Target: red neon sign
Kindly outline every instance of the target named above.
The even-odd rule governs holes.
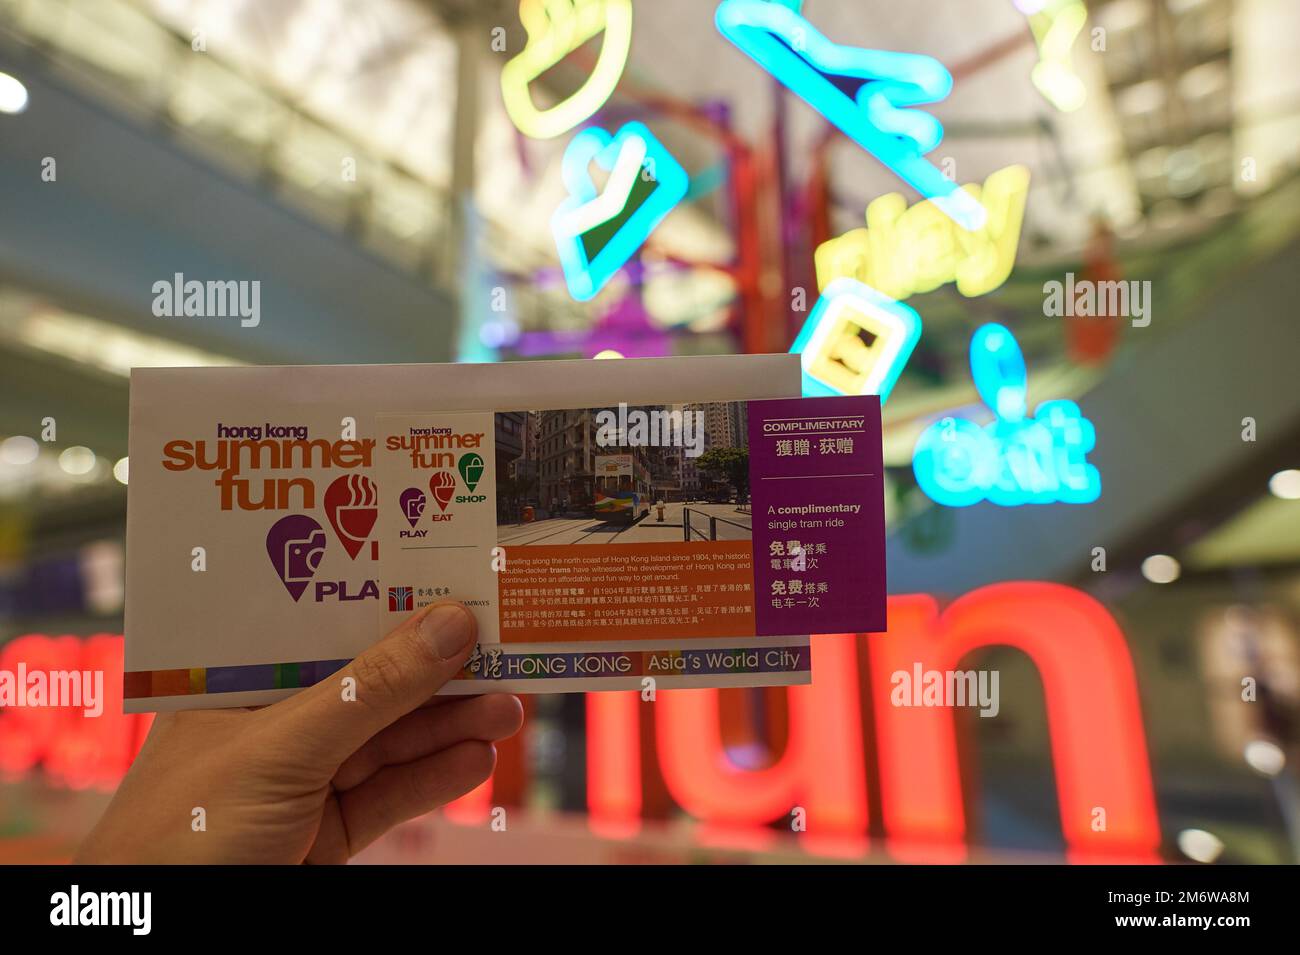
[[[1005,645],[1024,652],[1036,666],[1043,682],[1062,828],[1071,861],[1157,861],[1160,836],[1135,677],[1123,635],[1109,613],[1094,599],[1072,588],[1048,583],[1008,583],[979,588],[940,612],[935,599],[924,595],[890,597],[888,634],[815,636],[812,685],[788,690],[789,738],[779,761],[764,769],[744,770],[730,762],[719,732],[719,690],[662,691],[653,707],[658,768],[673,800],[699,820],[716,827],[750,827],[788,818],[794,806],[807,810],[809,849],[852,848],[854,838],[865,839],[868,821],[865,754],[860,707],[869,704],[874,721],[882,819],[890,853],[903,861],[959,861],[965,857],[966,818],[952,709],[891,706],[889,674],[920,662],[925,669],[953,670],[971,651]],[[616,836],[635,828],[642,812],[644,752],[639,715],[645,711],[636,693],[588,694],[588,805],[594,830]],[[491,803],[487,783],[462,805],[473,819]],[[871,677],[858,679],[865,663]]]
[[[102,714],[93,718],[86,717],[81,709],[69,707],[11,707],[0,710],[0,774],[11,777],[26,774],[39,765],[53,782],[73,788],[98,787],[112,789],[126,772],[146,737],[153,716],[123,713],[123,637],[100,634],[85,639],[69,636],[52,637],[33,634],[16,638],[0,648],[0,669],[16,673],[21,662],[29,674],[38,671],[102,670],[104,674]]]
[[[1155,861],[1160,837],[1135,676],[1124,638],[1113,618],[1096,600],[1074,589],[1049,583],[1011,583],[984,587],[958,599],[940,615],[934,599],[923,595],[890,599],[890,633],[867,640],[873,674],[887,674],[920,661],[925,669],[953,670],[965,656],[981,647],[1008,646],[1020,650],[1034,663],[1042,680],[1063,833],[1071,861]],[[959,844],[966,832],[954,721],[950,710],[891,706],[887,689],[878,684],[873,694],[883,814],[893,853],[907,859],[910,847]]]
[[[812,852],[862,852],[873,808],[885,832],[888,851],[902,861],[959,861],[966,856],[967,821],[953,709],[891,706],[890,674],[901,669],[953,670],[972,652],[994,646],[1010,646],[1028,655],[1042,679],[1063,834],[1071,861],[1156,861],[1160,836],[1135,677],[1123,634],[1101,604],[1073,588],[1047,583],[1007,583],[977,589],[943,610],[926,594],[891,597],[888,634],[814,636],[812,685],[785,690],[786,744],[770,766],[749,770],[732,763],[724,745],[724,706],[733,690],[660,691],[649,709],[635,692],[587,695],[587,790],[592,829],[614,838],[635,830],[661,784],[672,801],[705,824],[704,839],[725,831],[729,845],[744,831],[756,847],[774,837],[764,826],[805,810],[808,830],[800,836]],[[41,765],[53,779],[69,786],[111,786],[119,780],[143,742],[151,717],[121,714],[122,639],[103,635],[85,639],[30,635],[0,647],[0,669],[104,669],[104,715],[90,720],[74,709],[14,708],[0,711],[0,774],[19,775]],[[448,814],[461,822],[486,819],[494,797],[510,802],[523,783],[518,737],[502,745],[498,776],[448,807]],[[874,750],[881,805],[868,806],[868,746]],[[653,726],[641,726],[642,713],[654,713]],[[869,740],[863,722],[875,727]]]

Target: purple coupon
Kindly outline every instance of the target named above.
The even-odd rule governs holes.
[[[757,400],[748,403],[748,426],[756,631],[760,634],[877,632],[886,630],[886,575],[884,546],[883,471],[880,403],[877,396]]]

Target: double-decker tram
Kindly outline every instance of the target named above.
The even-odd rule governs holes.
[[[648,470],[631,453],[596,455],[595,468],[594,509],[596,518],[602,521],[632,523],[646,516],[652,503],[653,489]]]

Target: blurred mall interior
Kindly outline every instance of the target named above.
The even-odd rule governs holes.
[[[1114,774],[1116,799],[1137,806],[1130,856],[1177,863],[1300,861],[1300,336],[1300,3],[1272,0],[806,0],[800,13],[836,43],[934,56],[952,75],[952,93],[925,107],[944,127],[929,159],[950,181],[983,186],[991,241],[972,246],[943,215],[898,217],[923,197],[727,40],[714,22],[719,0],[582,0],[602,18],[631,3],[630,49],[569,28],[531,97],[573,105],[595,72],[619,66],[613,90],[560,130],[543,129],[502,73],[530,40],[520,19],[542,4],[509,0],[0,0],[0,663],[90,659],[121,673],[129,369],[142,366],[509,361],[789,351],[826,284],[848,275],[915,309],[924,330],[884,407],[890,628],[962,600],[933,630],[983,614],[963,661],[1001,672],[1001,712],[990,720],[966,710],[927,739],[893,725],[884,635],[844,638],[820,665],[849,674],[851,704],[828,716],[856,727],[849,751],[827,752],[788,716],[801,702],[785,690],[712,690],[688,711],[716,723],[716,766],[684,786],[682,722],[624,695],[531,697],[524,732],[505,746],[492,787],[394,832],[362,856],[372,861],[1081,861],[1077,835],[1124,808],[1075,806],[1077,773]],[[992,322],[1013,333],[1028,372],[1028,403],[1071,400],[1094,429],[1095,501],[955,502],[922,486],[912,457],[924,432],[957,419],[994,420],[972,381],[971,336]],[[65,861],[107,800],[147,727],[147,717],[0,709],[0,862]],[[549,221],[566,192],[560,164],[573,129],[644,122],[690,177],[687,193],[619,272],[588,301],[570,294]],[[152,286],[178,274],[260,280],[259,324],[157,316]],[[819,799],[821,759],[849,760],[863,785],[830,828],[791,826],[791,813]],[[1072,316],[1052,307],[1053,288],[1076,282],[1124,282],[1134,295],[1124,311]],[[1052,582],[1056,596],[1025,611],[1026,582]]]

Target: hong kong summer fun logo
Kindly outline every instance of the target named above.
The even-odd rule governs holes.
[[[250,424],[217,423],[211,436],[170,438],[162,448],[161,468],[170,473],[202,472],[212,475],[219,508],[224,512],[283,512],[266,534],[266,548],[270,564],[295,602],[311,587],[315,601],[378,599],[378,582],[367,579],[356,592],[356,583],[343,580],[314,580],[328,546],[325,528],[311,513],[321,507],[338,543],[352,562],[378,560],[378,541],[371,539],[378,516],[379,499],[376,485],[364,472],[372,468],[376,441],[356,436],[354,421],[346,418],[339,438],[311,434],[305,424],[266,421]],[[313,473],[344,472],[330,479],[322,494]]]
[[[265,422],[253,425],[216,423],[214,436],[169,439],[162,448],[162,467],[170,473],[213,472],[221,511],[290,511],[273,523],[266,535],[266,551],[273,569],[295,603],[311,588],[314,601],[380,599],[378,581],[366,578],[358,591],[356,581],[315,579],[329,546],[325,526],[310,513],[322,505],[326,522],[351,562],[379,560],[379,542],[374,537],[381,502],[375,482],[363,472],[372,468],[376,441],[355,436],[355,424],[350,424],[339,439],[311,435],[306,425]],[[423,537],[427,531],[416,528],[425,514],[431,522],[451,518],[446,509],[452,503],[480,502],[487,496],[475,493],[487,467],[478,450],[485,434],[440,434],[389,438],[390,450],[409,449],[420,466],[432,471],[427,486],[437,507],[426,507],[425,491],[415,487],[402,491],[396,502],[413,529],[404,535]],[[302,472],[344,470],[319,493],[315,480]],[[456,473],[468,492],[457,495]],[[464,452],[458,455],[444,450],[448,446]]]
[[[454,520],[457,511],[452,505],[473,505],[486,501],[487,495],[476,492],[487,467],[479,451],[487,434],[483,432],[458,432],[449,427],[412,427],[407,434],[388,435],[384,444],[388,452],[408,452],[410,468],[422,477],[427,473],[427,494],[419,485],[408,487],[399,493],[397,504],[410,527],[399,532],[401,539],[425,539],[431,530],[421,524],[445,524]]]

